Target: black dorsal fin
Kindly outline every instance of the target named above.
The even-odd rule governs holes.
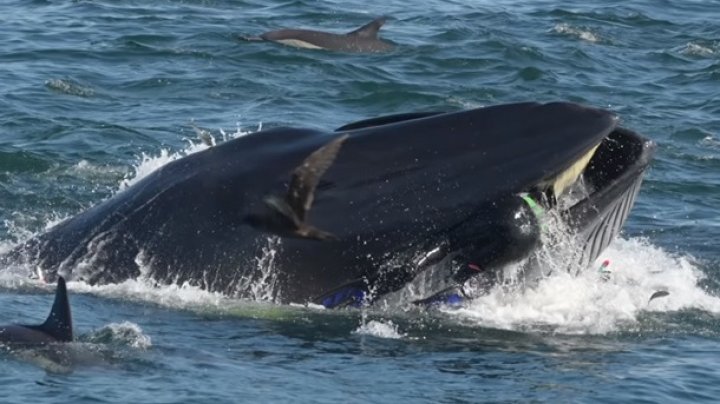
[[[378,18],[347,34],[347,35],[356,36],[364,38],[376,38],[380,29],[386,21],[387,18],[383,16]]]
[[[68,296],[65,281],[63,277],[58,277],[58,281],[55,298],[51,311],[45,322],[40,325],[31,327],[44,333],[59,341],[68,342],[73,340],[72,319]]]

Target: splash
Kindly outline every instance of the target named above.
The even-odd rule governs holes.
[[[711,313],[720,313],[720,298],[709,294],[700,284],[705,277],[697,262],[690,256],[671,254],[641,238],[617,239],[587,268],[581,271],[579,266],[568,264],[579,260],[576,255],[581,249],[571,231],[559,216],[546,212],[544,223],[547,230],[543,232],[543,246],[536,255],[523,262],[507,266],[497,277],[497,284],[491,288],[474,278],[463,286],[463,292],[474,297],[463,305],[442,306],[439,310],[453,321],[471,326],[519,331],[560,333],[565,334],[604,334],[642,327],[641,317],[646,313],[669,313],[685,310],[698,310]],[[391,311],[414,306],[410,302],[423,298],[450,285],[436,286],[437,278],[447,279],[442,273],[428,274],[432,271],[443,271],[441,263],[421,274],[404,289],[381,299],[382,309]]]
[[[707,57],[711,56],[716,55],[720,47],[718,43],[708,44],[704,44],[696,42],[688,42],[680,51],[681,54],[689,56]]]
[[[250,277],[243,277],[237,290],[240,291],[250,291],[250,298],[255,301],[265,301],[274,302],[279,300],[280,296],[275,267],[276,258],[282,247],[280,236],[267,237],[267,245],[262,248],[262,255],[256,259],[257,266],[254,276]]]
[[[108,165],[105,164],[99,165],[83,159],[81,160],[70,168],[71,173],[90,180],[98,178],[113,178],[119,175],[126,175],[126,170],[124,167]]]
[[[711,135],[707,135],[699,142],[700,146],[708,147],[716,150],[720,150],[720,139],[718,139]]]
[[[193,138],[187,139],[188,145],[183,149],[176,152],[172,152],[166,149],[162,149],[159,155],[153,155],[142,153],[139,161],[132,171],[120,183],[118,191],[122,191],[138,182],[154,171],[171,162],[206,149],[212,147],[201,139]],[[262,130],[262,123],[259,124],[255,130],[243,130],[238,122],[235,132],[227,132],[222,129],[218,129],[219,137],[224,141],[234,139]],[[215,141],[215,136],[209,131],[203,131],[212,138],[212,145]]]
[[[487,327],[512,330],[551,331],[566,334],[603,334],[620,330],[637,322],[638,316],[644,312],[672,312],[685,309],[697,309],[713,313],[720,313],[720,299],[709,294],[697,284],[705,277],[690,258],[674,256],[642,239],[617,239],[601,256],[593,268],[598,268],[603,260],[610,260],[609,275],[590,269],[575,277],[565,272],[557,272],[544,279],[536,286],[527,288],[499,286],[460,309],[444,309],[446,313],[462,322]],[[649,301],[650,297],[659,290],[669,291],[669,296]]]
[[[122,283],[101,285],[90,285],[81,281],[68,282],[68,287],[72,293],[89,293],[109,298],[139,302],[150,302],[163,306],[178,309],[187,310],[228,307],[232,305],[233,300],[219,293],[209,292],[197,286],[186,283],[179,285],[175,284],[161,285],[149,279],[140,278],[123,281]]]
[[[458,308],[440,307],[440,311],[449,321],[471,326],[529,332],[548,332],[564,334],[605,334],[640,327],[639,317],[645,313],[670,313],[691,309],[720,315],[720,298],[711,295],[699,285],[705,276],[692,257],[671,254],[643,239],[616,239],[592,267],[576,276],[563,271],[554,272],[532,287],[516,283],[504,283],[495,287],[488,293]],[[211,314],[248,316],[262,318],[278,318],[293,317],[296,308],[271,304],[273,293],[260,293],[242,300],[206,290],[188,283],[165,285],[142,277],[117,284],[91,286],[83,282],[68,282],[71,293],[89,293],[107,298],[153,304],[176,309]],[[388,320],[366,320],[366,316],[354,333],[385,338],[406,338],[396,325]],[[51,292],[51,287],[23,276],[0,273],[0,287],[47,293]],[[406,313],[408,298],[397,301],[386,301],[383,305],[364,308],[372,315],[394,316]],[[670,295],[650,300],[656,291],[667,291]],[[601,262],[607,260],[612,263],[603,271],[599,270]],[[258,291],[267,286],[260,282],[257,286]],[[275,248],[269,240],[267,248]]]
[[[552,29],[555,33],[571,37],[592,43],[596,43],[600,42],[600,37],[594,33],[587,29],[573,26],[569,24],[565,23],[561,23],[555,25]]]
[[[127,346],[135,349],[146,350],[152,347],[151,338],[143,333],[142,329],[137,324],[127,321],[120,323],[111,323],[89,334],[82,337],[81,340],[88,343],[110,345],[114,345]]]
[[[92,87],[81,84],[73,80],[69,79],[50,79],[45,82],[46,87],[51,90],[61,93],[81,97],[91,97],[96,93]]]
[[[353,332],[354,334],[375,336],[376,337],[390,339],[401,339],[406,337],[408,335],[399,332],[398,326],[391,321],[384,321],[372,320],[361,325]]]

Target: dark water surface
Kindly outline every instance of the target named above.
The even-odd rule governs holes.
[[[54,352],[13,352],[0,356],[0,401],[7,402],[474,402],[484,401],[623,402],[714,401],[720,392],[720,254],[720,8],[715,1],[610,1],[598,6],[578,1],[452,1],[357,3],[342,1],[254,1],[5,0],[0,3],[0,249],[5,249],[58,221],[116,193],[124,184],[177,157],[198,149],[190,120],[212,131],[217,138],[283,125],[330,129],[365,117],[420,110],[454,110],[507,102],[569,100],[612,109],[625,125],[657,141],[659,150],[623,235],[601,258],[612,259],[613,279],[603,283],[592,273],[575,278],[558,275],[521,294],[498,289],[464,308],[423,314],[390,308],[359,312],[333,312],[236,301],[188,287],[159,287],[142,280],[101,287],[69,283],[79,341]],[[239,41],[237,36],[294,26],[339,32],[352,30],[379,15],[391,16],[381,35],[399,45],[393,53],[371,55],[342,54]],[[41,322],[50,306],[52,289],[7,271],[0,271],[0,322]],[[648,296],[658,288],[671,294],[648,303]]]

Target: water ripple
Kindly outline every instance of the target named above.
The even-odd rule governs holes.
[[[82,97],[90,97],[94,95],[95,91],[92,87],[84,85],[70,79],[51,79],[45,82],[45,84],[49,89],[62,93]]]

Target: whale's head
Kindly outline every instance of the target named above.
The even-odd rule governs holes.
[[[543,216],[551,210],[572,218],[573,223],[596,223],[609,215],[614,227],[605,239],[611,239],[627,216],[627,208],[620,216],[605,211],[615,203],[598,197],[609,192],[617,185],[616,196],[635,199],[623,193],[628,185],[616,182],[626,173],[634,178],[647,164],[645,140],[630,136],[617,128],[618,117],[608,111],[569,103],[558,102],[549,104],[528,103],[505,105],[457,112],[395,115],[356,122],[339,128],[336,132],[349,135],[335,163],[326,175],[327,187],[318,195],[315,219],[319,225],[347,239],[353,238],[379,252],[391,242],[417,253],[420,259],[407,261],[410,268],[401,268],[400,285],[423,270],[424,252],[439,251],[437,259],[451,256],[465,261],[453,276],[459,283],[481,272],[493,274],[506,265],[526,258],[539,247],[544,229]],[[577,184],[584,180],[589,194],[572,203],[560,206],[558,200],[575,191]],[[585,231],[584,225],[573,229],[579,232]]]

